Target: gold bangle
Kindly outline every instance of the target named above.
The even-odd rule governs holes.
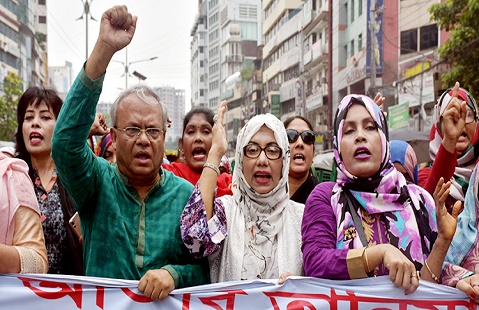
[[[213,164],[206,162],[203,166],[204,169],[206,167],[211,169],[215,171],[217,173],[218,177],[221,173],[218,167]]]
[[[368,260],[366,252],[367,247],[365,247],[362,254],[363,258],[363,262],[364,261],[366,262],[366,266],[364,267],[367,274],[368,273],[370,272]]]
[[[436,283],[439,283],[439,279],[438,278],[431,270],[427,262],[427,260],[424,261],[424,262],[427,269],[431,275],[431,276]]]

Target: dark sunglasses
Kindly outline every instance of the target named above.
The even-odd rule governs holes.
[[[311,145],[315,143],[315,135],[314,131],[310,130],[306,130],[302,132],[301,133],[294,129],[286,129],[289,143],[293,143],[297,141],[297,140],[300,135],[302,139],[305,144]]]

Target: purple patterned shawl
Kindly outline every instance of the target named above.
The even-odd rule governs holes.
[[[391,162],[389,147],[388,129],[386,120],[383,113],[371,98],[363,95],[347,95],[341,102],[337,111],[334,126],[334,153],[338,172],[337,182],[333,189],[331,204],[336,217],[337,227],[337,248],[359,248],[364,247],[357,232],[352,239],[345,238],[345,231],[356,230],[349,210],[353,210],[362,218],[358,208],[362,208],[370,214],[380,214],[386,224],[388,241],[395,246],[420,269],[424,260],[430,252],[437,235],[436,215],[434,200],[426,191],[416,185],[407,183],[403,175],[396,170]],[[344,122],[349,109],[353,103],[358,103],[366,108],[375,122],[382,142],[382,161],[379,171],[374,175],[366,179],[356,177],[347,170],[342,160],[340,147]],[[347,207],[348,197],[353,206]]]

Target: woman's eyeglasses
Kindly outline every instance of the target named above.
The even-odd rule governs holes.
[[[315,143],[315,135],[314,131],[310,130],[306,130],[301,132],[301,133],[294,129],[286,129],[289,143],[293,143],[297,141],[297,140],[300,135],[302,139],[305,144],[311,145]]]
[[[476,117],[474,111],[468,108],[467,107],[466,114],[465,123],[467,124],[471,123],[476,120]]]
[[[253,159],[255,159],[259,157],[263,150],[267,158],[271,160],[275,160],[281,158],[282,156],[282,151],[280,147],[276,145],[269,145],[262,149],[259,145],[253,143],[246,145],[243,149],[243,154],[247,157]]]

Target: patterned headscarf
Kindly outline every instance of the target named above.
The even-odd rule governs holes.
[[[454,174],[451,180],[450,195],[454,198],[458,200],[464,201],[464,197],[468,187],[471,174],[475,166],[477,158],[474,149],[479,140],[479,131],[476,126],[475,133],[471,144],[467,150],[461,154],[458,154],[457,162]],[[452,89],[448,89],[442,94],[434,108],[433,119],[433,124],[431,128],[429,150],[430,148],[430,158],[434,161],[443,139],[443,135],[441,131],[440,122],[442,116],[452,98]],[[476,102],[470,93],[461,87],[458,92],[458,98],[466,102],[469,108],[474,111],[476,123],[479,117]]]
[[[393,163],[397,162],[401,164],[405,169],[412,181],[416,184],[418,183],[418,169],[416,153],[415,152],[411,145],[404,141],[400,140],[392,140],[390,143],[391,156],[391,160]]]
[[[461,266],[466,269],[473,271],[477,271],[477,260],[469,260],[469,262],[465,262],[465,260],[469,255],[473,256],[470,250],[474,248],[477,252],[477,246],[476,242],[477,238],[479,221],[479,201],[478,197],[479,189],[479,163],[472,172],[471,179],[471,183],[466,193],[464,204],[464,210],[459,214],[456,233],[451,243],[445,258],[444,264],[449,263]]]
[[[357,232],[352,239],[345,238],[345,231],[356,230],[351,212],[356,212],[361,219],[359,208],[366,210],[368,214],[381,214],[386,224],[389,242],[396,247],[420,269],[424,260],[428,255],[437,236],[437,226],[435,220],[435,205],[431,196],[423,189],[413,184],[407,184],[404,176],[395,169],[390,159],[387,122],[383,113],[371,98],[363,95],[347,95],[341,102],[337,111],[334,126],[334,151],[338,172],[337,182],[333,189],[331,203],[336,216],[337,224],[337,248],[359,248],[364,247]],[[382,160],[378,172],[368,178],[359,178],[351,174],[345,166],[341,154],[341,142],[345,119],[352,104],[359,104],[366,108],[377,126],[382,146],[381,156]]]
[[[245,224],[248,229],[254,229],[254,244],[260,244],[268,240],[272,240],[282,228],[281,216],[284,209],[287,205],[289,201],[288,178],[290,155],[289,144],[285,128],[283,124],[278,118],[271,114],[262,114],[251,118],[238,134],[235,159],[236,163],[232,180],[232,190],[235,203],[242,210],[245,217]],[[269,164],[282,164],[282,174],[277,186],[268,193],[264,194],[257,193],[247,182],[244,177],[243,170],[243,149],[250,141],[254,134],[258,132],[262,126],[265,126],[273,131],[277,143],[282,151],[283,157]]]
[[[107,149],[112,143],[111,133],[108,133],[103,136],[100,139],[96,145],[94,151],[95,155],[100,157],[104,157],[104,155]]]

